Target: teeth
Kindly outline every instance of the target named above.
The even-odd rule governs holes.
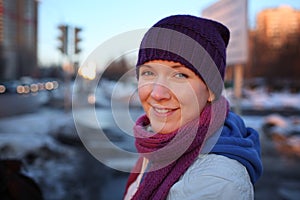
[[[169,112],[171,110],[165,109],[155,108],[155,110],[156,112],[164,114],[165,113]]]

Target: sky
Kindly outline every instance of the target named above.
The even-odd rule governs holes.
[[[43,65],[58,64],[62,61],[62,56],[57,48],[60,44],[58,38],[60,34],[58,27],[61,24],[67,24],[72,27],[78,27],[83,28],[79,35],[82,39],[80,46],[82,51],[78,58],[82,61],[87,58],[89,54],[93,52],[99,45],[117,35],[128,31],[150,27],[159,20],[169,15],[180,14],[188,14],[201,16],[202,10],[217,2],[219,0],[190,0],[186,1],[180,0],[152,0],[150,1],[138,0],[51,0],[39,0],[39,14],[38,37],[38,51],[39,63]],[[300,1],[296,0],[248,0],[248,20],[250,28],[255,28],[255,17],[262,9],[277,7],[281,5],[289,5],[295,9],[300,10]]]

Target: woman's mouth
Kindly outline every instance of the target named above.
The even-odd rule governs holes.
[[[165,117],[170,115],[177,109],[171,108],[164,108],[156,107],[152,107],[156,115],[160,116],[161,117]]]
[[[167,113],[171,111],[171,109],[158,108],[154,108],[155,111],[159,113],[163,114]]]

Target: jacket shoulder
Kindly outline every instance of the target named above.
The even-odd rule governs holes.
[[[221,155],[211,154],[207,154],[205,155],[200,155],[196,160],[188,169],[178,182],[173,185],[169,193],[168,200],[183,199],[232,199],[249,200],[254,198],[253,186],[251,182],[247,171],[245,167],[237,161]]]

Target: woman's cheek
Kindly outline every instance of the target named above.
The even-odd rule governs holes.
[[[144,109],[147,107],[145,107],[147,104],[147,98],[148,100],[150,93],[151,95],[151,90],[152,86],[149,84],[139,84],[138,89],[138,93],[140,101]]]

